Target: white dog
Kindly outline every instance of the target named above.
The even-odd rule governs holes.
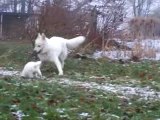
[[[63,75],[64,60],[67,58],[68,50],[73,49],[77,47],[85,41],[85,37],[83,36],[79,36],[72,39],[68,39],[70,40],[60,37],[54,37],[50,38],[50,39],[45,36],[43,32],[41,36],[41,34],[38,34],[38,36],[35,41],[35,45],[34,52],[36,52],[37,53],[40,60],[43,61],[49,61],[55,63],[56,66],[58,70],[59,74],[59,75]]]
[[[21,77],[28,78],[42,78],[42,75],[40,69],[42,62],[40,61],[35,62],[31,61],[32,62],[28,62],[24,67],[21,73]]]

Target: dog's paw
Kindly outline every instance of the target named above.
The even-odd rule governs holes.
[[[62,76],[63,76],[63,73],[60,73],[57,75]]]
[[[41,79],[48,79],[44,76],[42,76]]]

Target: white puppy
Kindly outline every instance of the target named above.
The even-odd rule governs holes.
[[[28,62],[24,67],[21,73],[21,77],[28,78],[42,78],[42,75],[40,69],[42,62],[40,61],[35,62],[31,61],[32,62]]]
[[[68,50],[73,49],[77,47],[85,41],[85,37],[83,36],[79,36],[72,39],[67,39],[60,37],[53,37],[49,39],[50,38],[47,38],[42,32],[42,36],[41,34],[38,34],[38,36],[35,41],[35,45],[34,52],[38,54],[39,59],[42,61],[49,61],[55,63],[56,66],[58,70],[59,74],[59,75],[63,75],[63,71],[64,63],[65,59],[67,58]]]

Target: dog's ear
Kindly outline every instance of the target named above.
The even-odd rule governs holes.
[[[46,37],[44,33],[41,34],[43,35],[41,35],[43,40],[45,40]]]

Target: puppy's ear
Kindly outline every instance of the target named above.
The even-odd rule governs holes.
[[[38,33],[38,37],[42,36],[40,35],[42,34]]]
[[[45,40],[46,37],[44,33],[41,34],[43,35],[41,35],[43,40]]]

